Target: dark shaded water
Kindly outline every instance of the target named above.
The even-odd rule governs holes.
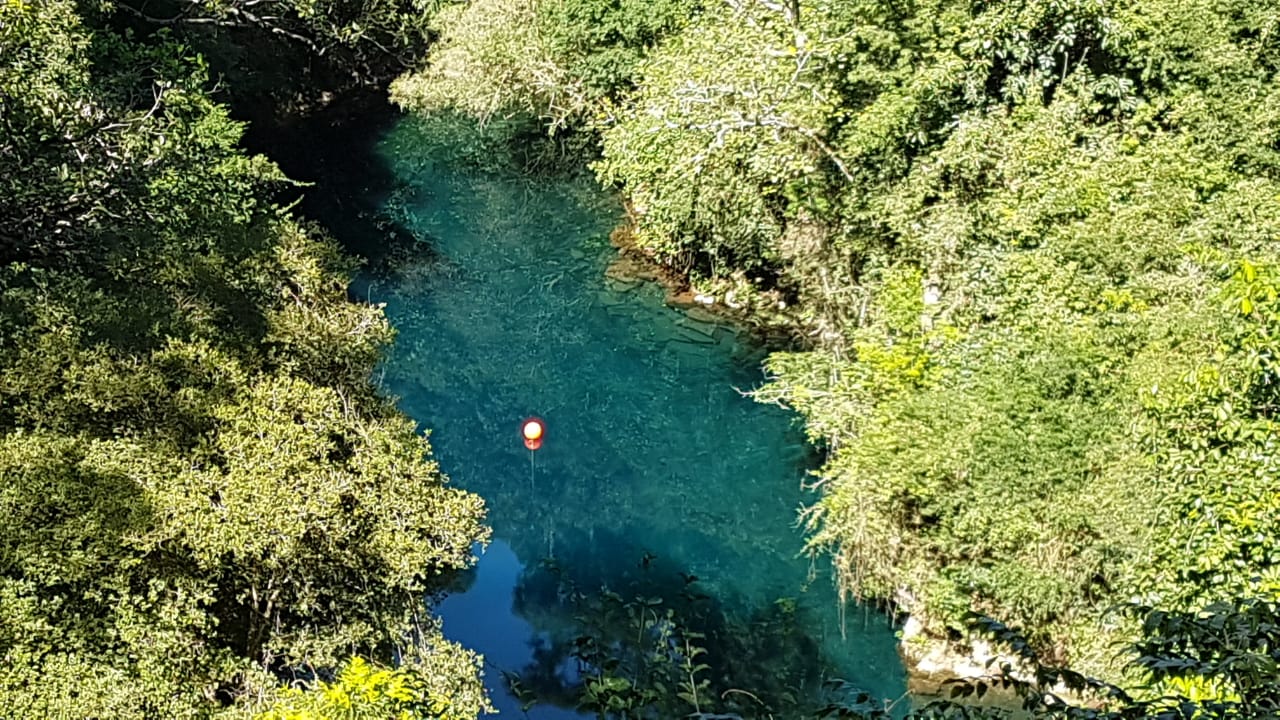
[[[664,306],[659,287],[610,283],[603,274],[614,253],[606,237],[622,216],[616,202],[589,182],[537,182],[464,173],[435,162],[432,141],[409,120],[392,127],[376,148],[393,191],[364,198],[364,213],[380,202],[383,219],[426,241],[362,278],[353,291],[386,307],[399,334],[380,379],[406,412],[430,429],[437,458],[453,482],[485,497],[495,538],[465,589],[447,596],[439,606],[446,634],[483,653],[496,706],[518,716],[521,704],[507,691],[500,671],[520,673],[540,663],[544,682],[573,679],[560,649],[577,631],[574,612],[541,561],[551,558],[579,588],[597,592],[601,587],[667,599],[686,586],[677,572],[693,573],[705,607],[710,653],[733,651],[716,666],[741,687],[786,684],[796,696],[811,693],[824,677],[840,677],[880,697],[898,698],[905,686],[891,631],[879,615],[854,607],[840,611],[827,566],[802,554],[803,535],[795,526],[803,477],[813,461],[792,413],[753,402],[739,393],[760,383],[759,353],[729,328],[700,323]],[[518,436],[522,418],[539,415],[547,424],[546,444],[532,457]],[[544,701],[527,712],[536,719],[569,716],[571,712]]]

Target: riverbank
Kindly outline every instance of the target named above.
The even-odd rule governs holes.
[[[776,290],[743,292],[740,288],[741,283],[713,283],[708,287],[697,287],[687,272],[681,272],[660,261],[638,243],[635,234],[634,211],[628,206],[626,220],[613,229],[608,238],[618,254],[605,271],[605,276],[620,287],[628,288],[640,283],[655,283],[664,289],[664,304],[682,311],[696,321],[708,323],[725,323],[749,332],[761,348],[776,349],[791,348],[806,341],[798,334],[787,313],[788,303],[783,293]]]

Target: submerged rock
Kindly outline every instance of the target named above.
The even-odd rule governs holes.
[[[700,306],[693,306],[686,309],[686,315],[693,322],[708,326],[719,326],[723,324],[723,319],[715,313]]]
[[[627,254],[619,254],[605,271],[605,277],[612,281],[634,284],[642,282],[658,282],[662,280],[661,274],[655,265],[651,263],[642,262]]]

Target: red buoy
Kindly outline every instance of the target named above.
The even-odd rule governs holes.
[[[541,446],[545,430],[543,423],[539,418],[532,417],[525,420],[522,425],[521,432],[526,448],[532,451],[538,450]]]

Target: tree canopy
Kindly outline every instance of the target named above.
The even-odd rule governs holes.
[[[288,181],[266,158],[246,156],[237,146],[242,129],[209,95],[203,62],[164,31],[144,36],[118,32],[64,0],[0,4],[0,438],[0,715],[16,717],[198,717],[266,711],[285,681],[327,676],[354,654],[388,661],[394,651],[441,716],[470,717],[483,707],[475,656],[443,640],[423,607],[424,596],[471,562],[471,546],[487,537],[480,499],[446,485],[422,434],[381,396],[369,378],[391,331],[379,308],[349,301],[345,289],[352,265],[331,242],[272,203],[272,193]]]

